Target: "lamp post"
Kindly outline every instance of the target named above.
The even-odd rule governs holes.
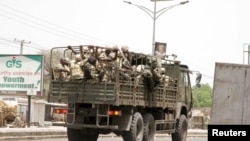
[[[156,2],[159,1],[163,1],[161,0],[152,0],[150,1],[154,1],[154,9],[153,11],[148,8],[145,7],[140,5],[133,4],[132,2],[128,1],[124,1],[125,3],[133,5],[137,7],[147,13],[153,20],[153,32],[152,47],[152,54],[154,54],[155,48],[155,35],[156,21],[162,14],[171,9],[179,5],[183,5],[189,2],[190,1],[184,1],[177,4],[175,4],[171,6],[165,7],[157,11],[156,6]]]
[[[246,64],[245,59],[248,59],[247,60],[247,64],[250,65],[250,43],[244,43],[243,46],[243,64]],[[246,53],[247,56],[245,56]],[[246,58],[246,57],[247,57],[248,58]]]

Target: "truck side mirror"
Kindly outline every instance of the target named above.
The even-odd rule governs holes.
[[[199,72],[195,74],[197,75],[196,78],[196,85],[195,86],[199,88],[201,87],[200,83],[202,76],[203,75]]]

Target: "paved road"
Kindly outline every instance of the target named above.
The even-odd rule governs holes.
[[[122,138],[116,137],[112,138],[106,137],[104,138],[99,138],[98,141],[123,141]],[[187,141],[207,141],[207,137],[189,137],[188,136]],[[65,138],[58,138],[54,139],[48,139],[32,140],[33,141],[69,141]],[[171,138],[169,137],[162,137],[158,138],[155,138],[155,141],[171,141]],[[15,140],[18,141],[32,141],[30,140]]]

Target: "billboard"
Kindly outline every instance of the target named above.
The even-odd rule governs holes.
[[[0,94],[6,94],[27,95],[42,95],[43,73],[43,67],[44,57],[41,55],[0,55]]]
[[[159,58],[164,59],[166,56],[166,52],[167,44],[165,43],[159,42],[155,42],[155,50],[154,55],[158,56]]]

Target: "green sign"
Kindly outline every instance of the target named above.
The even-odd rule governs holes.
[[[38,94],[42,95],[41,92],[42,85],[43,67],[43,63],[44,57],[41,55],[0,55],[0,91],[26,91],[26,94],[30,95],[34,95]]]

